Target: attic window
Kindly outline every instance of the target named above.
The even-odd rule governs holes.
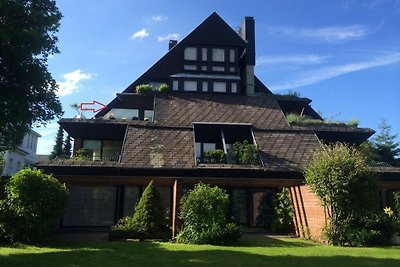
[[[223,49],[217,48],[213,48],[212,51],[212,61],[217,62],[224,62],[225,60],[225,50]]]
[[[225,124],[203,123],[194,123],[195,148],[195,152],[196,162],[200,163],[204,162],[204,153],[210,150],[220,149],[223,150],[226,155],[226,163],[231,164],[237,163],[236,162],[233,155],[233,144],[237,142],[243,143],[246,139],[249,144],[255,144],[254,134],[253,133],[251,124],[231,124],[227,123]]]
[[[197,60],[197,48],[193,47],[186,47],[184,50],[184,59],[187,60]]]

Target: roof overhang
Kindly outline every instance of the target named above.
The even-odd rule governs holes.
[[[62,126],[65,131],[73,138],[87,139],[97,140],[95,139],[104,140],[123,140],[126,131],[127,123],[122,121],[103,120],[93,119],[61,119],[58,123]]]

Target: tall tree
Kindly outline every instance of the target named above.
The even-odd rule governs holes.
[[[55,81],[47,69],[47,62],[48,56],[59,52],[56,45],[57,39],[56,34],[59,28],[62,15],[57,8],[54,0],[0,0],[0,105],[3,109],[0,113],[0,151],[15,147],[20,144],[24,136],[32,125],[40,125],[62,115],[62,108],[56,92],[58,88]]]
[[[399,142],[396,142],[397,134],[391,134],[391,126],[387,124],[386,120],[382,120],[379,126],[380,132],[373,140],[373,144],[379,161],[386,162],[394,166],[398,166],[400,162],[399,158],[400,154],[400,146]]]
[[[69,158],[71,155],[72,147],[71,142],[71,138],[69,134],[68,134],[66,139],[65,140],[63,149],[63,153],[66,158]]]
[[[64,145],[63,138],[64,131],[61,126],[60,125],[55,138],[55,143],[53,147],[53,149],[50,155],[50,159],[61,158],[65,157],[64,156],[63,143]]]

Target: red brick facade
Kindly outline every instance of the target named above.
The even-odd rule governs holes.
[[[309,187],[305,185],[295,186],[290,188],[290,193],[295,213],[294,216],[294,220],[296,235],[304,238],[308,238],[319,241],[322,241],[322,231],[326,223],[326,213],[324,208],[321,204],[318,198],[314,193],[310,191]]]

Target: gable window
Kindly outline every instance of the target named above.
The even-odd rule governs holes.
[[[213,48],[212,51],[212,61],[217,62],[224,62],[225,60],[225,53],[224,49],[217,48]]]
[[[193,47],[186,47],[184,50],[184,59],[187,60],[197,60],[197,48]]]
[[[231,63],[235,62],[235,50],[234,49],[230,49],[229,52],[230,52],[230,56],[229,60]]]
[[[174,91],[178,91],[178,87],[179,83],[177,80],[173,80],[173,82],[172,86],[173,84],[172,88]]]
[[[237,142],[242,143],[246,141],[250,144],[255,144],[254,136],[251,124],[222,124],[200,123],[194,123],[195,149],[196,162],[201,163],[205,162],[204,153],[208,151],[218,149],[223,150],[226,156],[226,163],[232,164],[237,163],[233,152],[233,145]]]
[[[197,82],[195,81],[184,81],[184,91],[197,91]]]
[[[237,93],[237,83],[232,83],[231,86],[231,92],[233,93]]]
[[[221,66],[212,66],[212,70],[214,71],[218,71],[221,72],[225,71],[225,67]]]
[[[184,69],[187,70],[197,70],[197,66],[195,65],[184,65]]]
[[[207,48],[202,48],[202,61],[207,61]]]
[[[203,92],[207,92],[208,90],[208,82],[207,81],[203,81],[202,84],[202,90]]]
[[[213,82],[213,91],[216,92],[226,92],[226,83],[224,82]]]

